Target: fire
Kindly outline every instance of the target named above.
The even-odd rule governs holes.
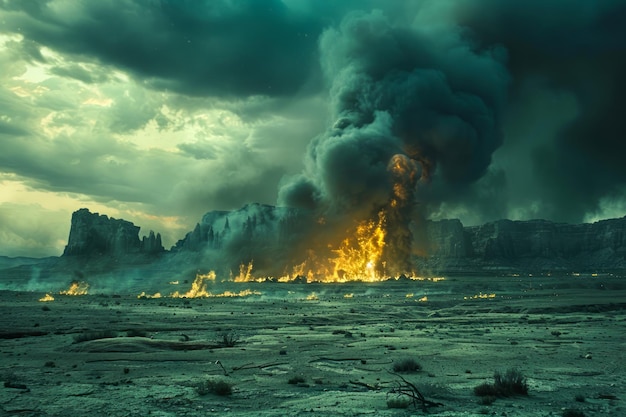
[[[189,291],[181,294],[180,292],[176,291],[170,295],[173,298],[190,298],[209,297],[210,292],[207,291],[207,285],[210,283],[215,283],[216,275],[214,271],[210,271],[209,273],[205,274],[197,274],[195,278]]]
[[[331,274],[325,280],[340,282],[359,280],[368,282],[379,281],[384,277],[386,263],[382,259],[386,238],[385,228],[386,216],[385,210],[380,210],[376,219],[363,221],[356,228],[354,235],[343,240],[339,248],[333,251],[335,258],[329,260],[332,265]]]
[[[249,262],[247,265],[241,264],[239,269],[239,273],[234,279],[235,282],[249,282],[254,280],[254,277],[252,276],[253,262]]]
[[[60,291],[59,294],[64,295],[77,296],[86,295],[88,294],[89,284],[83,281],[73,281],[70,286],[67,290]]]
[[[230,279],[235,282],[262,282],[266,281],[289,282],[349,282],[354,281],[375,282],[402,277],[418,280],[425,279],[414,275],[411,261],[412,251],[412,235],[409,225],[412,220],[415,190],[418,180],[428,177],[424,163],[415,150],[405,154],[397,154],[390,157],[386,166],[389,185],[386,196],[381,200],[376,200],[378,205],[367,212],[356,210],[361,217],[337,217],[330,211],[326,213],[316,213],[310,220],[314,229],[322,231],[318,236],[308,236],[310,240],[302,242],[302,253],[295,255],[290,263],[281,267],[267,262],[259,262],[263,269],[267,268],[268,272],[254,271],[254,262],[246,260],[240,264],[238,274],[231,273]],[[205,281],[198,275],[190,291],[184,294],[176,292],[171,296],[184,297],[207,296]]]
[[[237,292],[230,291],[228,290],[221,293],[213,293],[208,290],[208,285],[215,282],[216,278],[215,271],[211,271],[206,274],[197,274],[189,290],[185,293],[181,293],[177,291],[171,294],[170,297],[175,298],[193,298],[236,297],[245,297],[253,295],[261,295],[261,292],[255,291],[248,289]],[[250,274],[252,267],[252,263],[247,267],[242,267],[240,271],[240,275],[243,274],[251,279],[252,277]],[[156,298],[148,296],[147,298]],[[141,294],[145,296],[145,292]]]
[[[228,291],[224,291],[223,293],[216,294],[208,293],[208,297],[215,297],[219,298],[226,297],[245,297],[253,295],[259,295],[263,294],[261,292],[248,289],[237,292]]]
[[[143,292],[136,297],[139,299],[153,299],[160,298],[163,296],[158,292],[151,295],[144,292]]]
[[[41,298],[37,301],[44,302],[50,302],[55,300],[53,296],[47,293],[46,293],[44,297]]]

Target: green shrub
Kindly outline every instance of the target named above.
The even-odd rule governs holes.
[[[417,372],[421,370],[422,366],[412,358],[407,358],[397,362],[393,364],[393,368],[394,372],[401,373],[406,373]]]

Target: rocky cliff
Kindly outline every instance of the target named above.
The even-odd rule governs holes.
[[[412,226],[414,241],[415,261],[419,269],[435,271],[507,270],[528,271],[593,271],[615,269],[626,269],[626,217],[587,224],[568,224],[539,220],[521,221],[501,220],[478,226],[465,227],[458,219],[418,222]],[[223,267],[226,272],[236,270],[239,265],[254,261],[255,270],[271,269],[288,261],[302,262],[306,255],[307,239],[315,238],[316,223],[309,213],[287,208],[258,204],[251,204],[235,211],[213,211],[206,214],[194,228],[170,250],[179,259],[211,264],[215,268]],[[151,255],[165,252],[159,234],[151,232],[141,240],[137,237],[140,229],[132,223],[80,209],[73,214],[69,239],[63,257],[111,255],[118,256],[137,254]]]
[[[572,224],[558,223],[542,220],[521,221],[501,220],[478,226],[462,227],[457,220],[447,220],[429,223],[427,227],[427,237],[431,251],[427,254],[441,265],[453,265],[470,268],[476,266],[481,267],[530,269],[541,270],[589,270],[626,268],[626,217],[585,224]]]
[[[456,270],[527,270],[548,271],[625,269],[626,265],[626,217],[587,224],[569,224],[540,220],[521,221],[501,220],[478,226],[466,227],[457,219],[421,222],[415,222],[411,227],[414,239],[413,246],[416,261],[419,266],[439,271]],[[272,253],[271,247],[284,252],[296,252],[302,236],[313,236],[302,232],[313,220],[305,213],[290,209],[258,204],[251,204],[234,211],[215,211],[207,213],[191,232],[174,246],[173,251],[202,251],[206,249],[217,249],[225,263],[228,259],[234,266],[255,259],[255,268],[263,262],[276,262],[280,254]]]
[[[76,210],[72,215],[69,238],[62,256],[93,256],[110,255],[121,256],[137,254],[156,254],[164,251],[161,241],[161,236],[151,231],[148,236],[144,236],[141,241],[138,236],[140,228],[132,223],[124,220],[111,218],[97,213],[91,213],[87,208]]]

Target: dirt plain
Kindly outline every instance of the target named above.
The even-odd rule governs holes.
[[[0,375],[5,385],[0,387],[0,416],[188,416],[221,415],[254,416],[400,416],[419,415],[456,416],[561,416],[565,409],[578,409],[586,416],[626,416],[626,280],[622,276],[554,276],[448,277],[442,281],[390,281],[372,284],[221,283],[215,292],[252,290],[250,295],[239,297],[183,298],[138,298],[136,294],[94,294],[70,296],[53,293],[54,301],[41,302],[44,292],[0,291]],[[494,372],[516,368],[527,378],[529,395],[496,399],[492,404],[481,404],[472,388],[493,379]],[[406,385],[402,378],[415,386],[426,399],[443,405],[426,409],[410,405],[405,409],[389,408],[388,401],[409,396],[390,393]],[[224,381],[232,386],[232,395],[223,396],[199,389],[209,381]],[[394,373],[394,364],[413,358],[423,369],[412,373]],[[225,347],[224,338],[235,344]]]

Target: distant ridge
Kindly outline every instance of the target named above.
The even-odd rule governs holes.
[[[160,233],[151,232],[140,240],[138,236],[140,228],[130,222],[91,212],[85,208],[73,212],[68,243],[61,258],[10,258],[0,256],[0,269],[30,268],[39,264],[58,273],[73,268],[96,273],[133,267],[159,269],[171,271],[185,270],[190,271],[222,268],[224,273],[237,270],[240,264],[253,260],[256,271],[267,265],[280,265],[287,248],[297,251],[302,239],[298,233],[311,222],[310,213],[293,209],[260,204],[249,204],[235,211],[212,211],[205,214],[199,223],[168,251],[162,246]],[[464,227],[459,219],[420,222],[416,219],[412,226],[415,271],[427,273],[536,272],[542,273],[590,272],[626,270],[626,217],[604,220],[593,223],[571,224],[539,220],[520,221],[500,220],[477,226]]]

